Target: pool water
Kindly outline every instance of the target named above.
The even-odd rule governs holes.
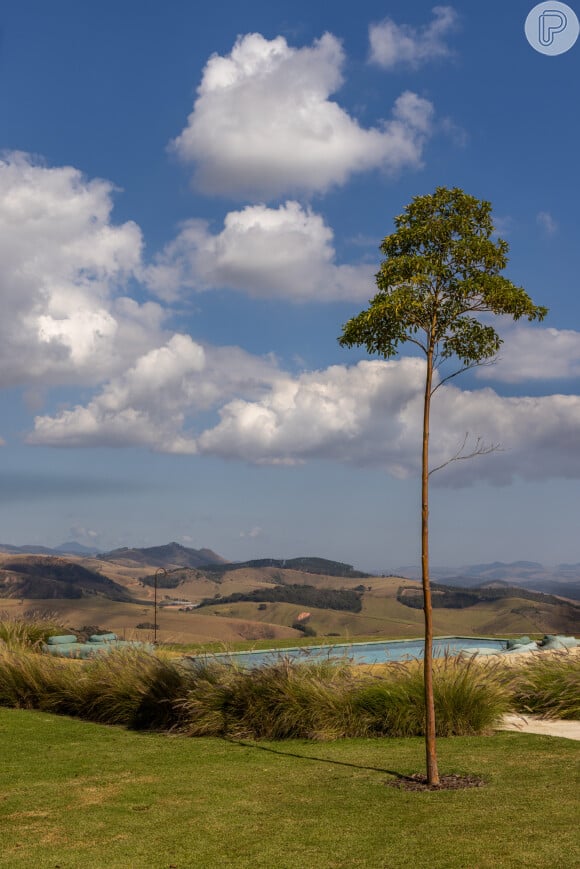
[[[231,662],[244,667],[252,668],[275,663],[282,659],[303,662],[316,662],[324,660],[346,658],[354,664],[368,664],[401,661],[424,657],[424,639],[405,640],[327,645],[232,653],[220,653],[210,656],[225,663]],[[433,640],[433,657],[442,657],[447,653],[452,655],[464,651],[484,650],[501,651],[507,649],[507,641],[500,639],[453,637],[438,637]],[[192,656],[197,659],[202,656]]]

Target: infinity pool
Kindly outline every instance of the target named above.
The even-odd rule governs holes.
[[[318,661],[337,658],[346,658],[356,664],[367,664],[400,661],[423,657],[424,649],[424,639],[405,640],[297,647],[281,649],[230,653],[220,653],[209,656],[225,663],[231,662],[244,667],[252,668],[274,663],[282,659],[296,660],[301,662]],[[507,647],[507,641],[499,639],[454,637],[438,637],[433,640],[433,657],[442,657],[445,653],[456,654],[462,651],[504,651]],[[189,658],[194,660],[204,656],[196,655]]]

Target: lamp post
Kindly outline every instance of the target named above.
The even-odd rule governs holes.
[[[153,644],[157,646],[157,629],[158,593],[158,579],[160,575],[167,576],[165,568],[161,567],[156,570],[154,577],[154,635]]]

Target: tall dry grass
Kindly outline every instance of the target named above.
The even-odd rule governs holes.
[[[222,664],[203,663],[184,704],[187,713],[185,731],[191,735],[223,735],[278,739],[289,738],[334,738],[342,736],[419,736],[424,734],[425,711],[422,666],[421,662],[391,665],[378,678],[340,662],[300,663],[284,661],[252,670],[246,670]],[[490,668],[478,668],[472,659],[446,657],[436,664],[434,686],[438,735],[443,736],[478,734],[489,731],[510,707],[508,688],[499,682]]]
[[[296,663],[285,659],[277,663],[249,670],[234,666],[207,661],[194,665],[194,682],[183,704],[187,716],[184,731],[190,736],[209,735],[276,739],[295,738],[333,738],[355,734],[356,725],[348,699],[350,686],[353,682],[352,670],[345,665],[328,662],[316,663]]]
[[[49,636],[61,633],[65,630],[58,622],[55,615],[36,613],[26,617],[21,616],[13,617],[4,612],[0,612],[0,647],[15,649],[30,648],[38,648],[47,641]]]
[[[580,655],[567,651],[544,653],[535,655],[529,660],[522,661],[518,667],[506,670],[503,680],[513,698],[514,707],[518,712],[537,714],[547,718],[566,719],[580,719]]]
[[[277,739],[295,738],[330,739],[341,737],[416,736],[424,735],[424,706],[422,661],[385,665],[379,675],[341,659],[318,662],[282,660],[260,668],[248,669],[206,658],[184,664],[160,653],[125,647],[86,661],[63,660],[39,653],[38,648],[56,626],[48,620],[25,622],[15,620],[0,622],[0,706],[38,709],[141,730],[174,730],[193,736],[206,735]],[[565,653],[534,657],[517,667],[502,666],[501,661],[480,663],[475,657],[446,657],[435,662],[434,684],[437,730],[439,736],[479,734],[489,731],[510,708],[559,718],[580,718],[580,657]]]

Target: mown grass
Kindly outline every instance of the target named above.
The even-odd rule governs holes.
[[[11,869],[85,869],[214,869],[218,867],[268,869],[352,869],[393,869],[411,866],[415,869],[535,869],[545,866],[572,867],[580,863],[577,829],[577,763],[580,745],[570,740],[506,733],[488,737],[462,737],[438,741],[441,772],[476,773],[486,781],[483,788],[421,793],[401,791],[384,785],[395,773],[406,775],[424,769],[424,745],[420,738],[384,740],[353,739],[321,744],[303,741],[246,743],[214,738],[184,740],[153,733],[142,734],[39,712],[0,709],[0,738],[4,749],[0,770],[0,864]]]

